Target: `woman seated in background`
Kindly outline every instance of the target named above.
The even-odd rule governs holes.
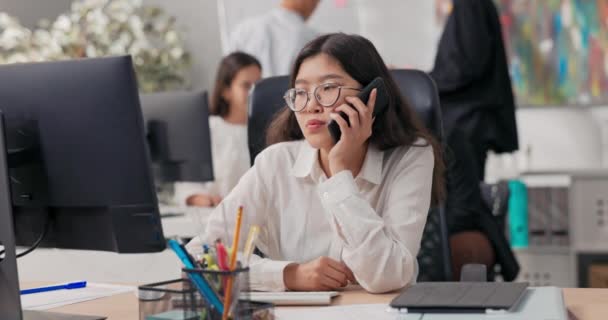
[[[249,225],[259,225],[262,231],[256,245],[266,258],[254,256],[249,266],[251,289],[272,291],[287,290],[312,291],[337,289],[356,281],[369,292],[385,292],[401,288],[415,281],[418,273],[417,255],[430,204],[443,198],[443,164],[439,146],[420,123],[412,109],[401,96],[395,82],[373,44],[359,35],[330,34],[317,38],[304,47],[295,61],[289,89],[285,95],[287,106],[271,123],[268,132],[269,147],[257,156],[254,166],[245,174],[238,184],[211,215],[202,234],[187,245],[193,254],[201,253],[204,244],[211,244],[218,238],[229,244],[235,224],[237,208],[242,205],[244,212],[239,249],[243,247]],[[377,92],[373,89],[368,101],[361,101],[356,95],[376,77],[384,78],[388,103],[385,110],[372,118]],[[336,144],[326,127],[331,120],[337,121],[342,133]],[[350,124],[340,116],[339,112],[345,113]]]
[[[250,160],[247,141],[248,94],[253,85],[261,78],[261,65],[253,56],[240,52],[235,52],[223,58],[219,67],[212,96],[209,122],[212,147],[211,147],[215,181],[206,183],[179,182],[175,186],[175,197],[178,204],[183,205],[203,207],[212,207],[217,205],[236,185],[241,177],[250,167]]]

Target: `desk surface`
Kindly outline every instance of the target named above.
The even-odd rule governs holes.
[[[138,319],[139,315],[138,306],[138,301],[133,293],[128,293],[82,303],[67,306],[55,309],[49,311],[88,315],[101,315],[108,316],[108,320],[121,320]],[[608,289],[569,289],[563,289],[565,301],[572,320],[605,320],[608,313]],[[375,295],[369,294],[357,287],[347,289],[338,297],[334,299],[333,305],[338,305],[372,303],[388,303],[397,293],[379,294]]]

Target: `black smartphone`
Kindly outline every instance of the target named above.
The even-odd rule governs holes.
[[[389,103],[388,94],[384,81],[381,77],[377,77],[370,83],[365,87],[362,90],[357,96],[362,102],[367,104],[371,92],[374,88],[377,89],[377,93],[375,105],[373,115],[371,116],[375,117],[382,112],[387,108]],[[337,122],[332,119],[328,125],[329,132],[336,143],[338,142],[341,136],[341,131],[339,126]],[[348,117],[343,111],[338,113],[349,123]]]

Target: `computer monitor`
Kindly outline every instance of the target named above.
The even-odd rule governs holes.
[[[13,243],[30,247],[41,235],[45,235],[40,245],[61,248],[112,251],[122,253],[158,252],[166,248],[144,135],[144,129],[136,80],[130,56],[115,57],[0,66],[0,108],[3,120],[0,135],[6,138],[6,159],[0,159],[0,199],[12,199],[11,203],[0,203],[0,242],[4,243],[6,254],[0,265],[0,319],[21,319],[20,304]]]
[[[214,180],[209,125],[209,115],[208,100],[206,92],[195,92],[181,91],[177,92],[149,93],[141,95],[142,110],[154,176],[157,183],[163,183],[181,181],[209,181]]]

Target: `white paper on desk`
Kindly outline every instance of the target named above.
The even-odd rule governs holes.
[[[135,291],[135,287],[131,286],[126,286],[106,284],[96,283],[87,283],[87,287],[83,288],[68,290],[58,290],[46,292],[23,295],[21,297],[22,309],[29,310],[46,310],[76,303],[93,300],[123,293]]]
[[[303,308],[299,307],[289,308],[275,308],[275,315],[278,320],[311,320],[309,319],[322,320],[328,319],[337,320],[366,320],[370,319],[381,320],[421,320],[421,314],[410,314],[400,313],[397,311],[389,309],[387,304],[360,304],[358,305],[330,306],[328,307],[307,307]]]

